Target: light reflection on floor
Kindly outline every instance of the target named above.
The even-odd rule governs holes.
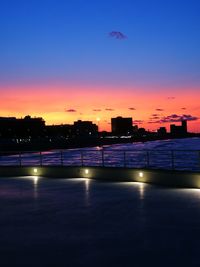
[[[173,189],[132,182],[106,182],[95,181],[87,178],[67,179],[49,179],[36,176],[12,178],[0,178],[0,229],[1,243],[0,248],[1,266],[67,266],[71,267],[82,266],[114,266],[199,266],[200,228],[200,189]]]

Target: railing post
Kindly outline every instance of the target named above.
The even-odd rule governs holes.
[[[147,168],[149,168],[150,162],[149,155],[149,151],[146,151],[146,164]]]
[[[124,167],[126,167],[126,152],[125,150],[123,154],[124,156]]]
[[[42,166],[42,152],[40,150],[40,166]]]
[[[174,150],[171,150],[171,166],[173,171],[174,169],[175,166],[174,165]]]
[[[19,165],[21,168],[22,164],[21,155],[21,150],[19,153]]]
[[[63,153],[61,149],[60,154],[61,166],[63,166]]]
[[[102,165],[104,168],[104,149],[100,150],[102,151]]]
[[[83,163],[83,153],[84,152],[80,151],[81,157],[81,166],[83,167],[84,166]]]

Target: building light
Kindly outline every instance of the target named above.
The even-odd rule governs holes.
[[[34,174],[37,174],[38,170],[39,169],[35,168],[33,170]]]
[[[144,176],[143,172],[139,172],[139,177],[143,178],[142,177]]]

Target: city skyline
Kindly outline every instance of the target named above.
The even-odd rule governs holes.
[[[190,122],[188,125],[189,131],[200,132],[199,120],[200,116],[199,98],[200,94],[200,54],[199,50],[200,42],[199,28],[200,24],[199,12],[200,4],[196,1],[168,1],[162,4],[159,0],[138,2],[128,1],[87,1],[46,1],[16,1],[10,0],[1,4],[2,13],[0,20],[2,27],[2,35],[0,47],[0,116],[13,116],[22,117],[28,114],[32,116],[42,116],[47,124],[71,123],[78,119],[96,122],[100,119],[99,123],[100,130],[110,131],[110,118],[118,116],[131,117],[139,126],[151,130],[155,130],[161,126],[169,128],[170,124],[185,118]]]
[[[35,116],[26,115],[26,116],[18,118],[16,116],[10,117],[0,117],[0,127],[3,132],[7,131],[11,133],[14,129],[18,123],[21,132],[23,132],[23,123],[27,128],[29,132],[29,127],[33,129],[39,125],[39,130],[42,127],[60,128],[64,127],[68,127],[80,125],[82,126],[85,125],[88,131],[88,124],[90,129],[90,127],[94,127],[95,132],[111,134],[112,133],[115,135],[133,135],[142,129],[141,133],[156,133],[156,132],[160,135],[165,135],[168,133],[172,133],[176,131],[183,130],[182,135],[192,134],[196,134],[193,132],[188,132],[188,120],[184,117],[176,119],[178,118],[171,119],[170,123],[169,128],[161,126],[155,130],[151,131],[142,127],[138,123],[134,121],[132,117],[125,117],[119,116],[110,118],[110,123],[111,127],[110,131],[101,130],[99,125],[100,121],[99,117],[95,122],[87,120],[76,120],[71,123],[59,124],[54,124],[48,125],[42,116],[37,117]],[[177,137],[180,137],[181,133],[176,133]],[[81,131],[79,133],[81,136]],[[0,136],[1,138],[1,131]],[[5,138],[5,133],[4,136]],[[12,131],[11,130],[12,127]]]

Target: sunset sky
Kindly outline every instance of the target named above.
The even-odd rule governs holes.
[[[28,114],[32,116],[42,116],[48,124],[71,123],[77,119],[90,120],[96,123],[99,117],[100,130],[110,130],[110,118],[118,116],[131,116],[138,125],[147,129],[154,130],[161,126],[165,126],[169,129],[171,123],[180,124],[180,120],[184,118],[189,120],[188,126],[190,131],[200,131],[200,77],[200,0],[192,0],[91,0],[8,0],[0,2],[0,116],[10,116],[23,117]]]

